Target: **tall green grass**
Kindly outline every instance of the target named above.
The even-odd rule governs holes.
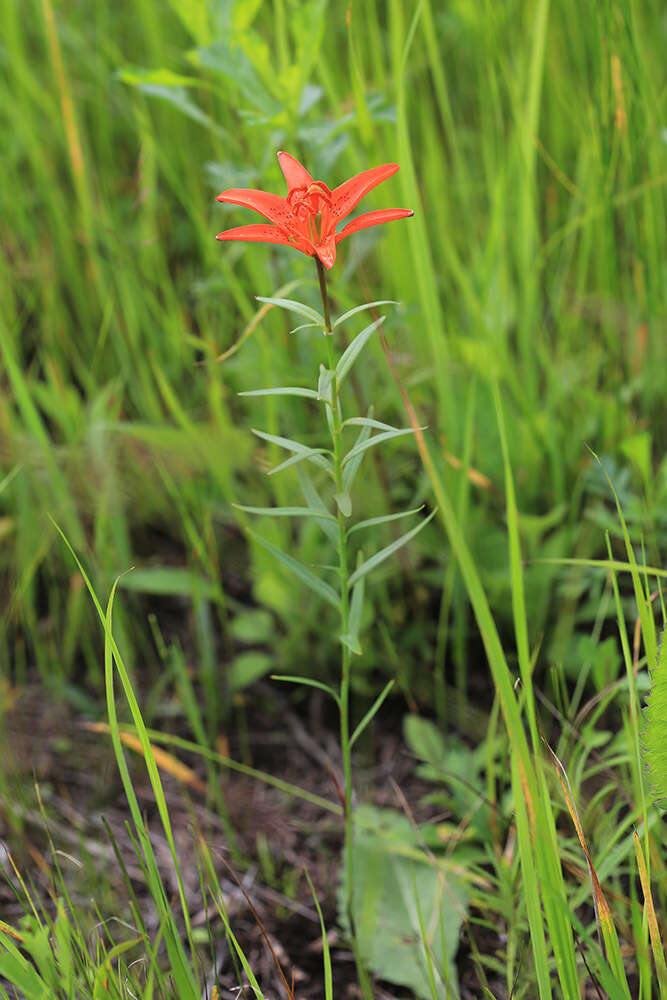
[[[407,446],[368,472],[368,515],[435,496],[440,512],[411,555],[405,587],[389,576],[377,589],[372,638],[378,654],[360,667],[356,691],[369,701],[376,692],[374,660],[399,666],[399,686],[412,704],[435,697],[441,720],[463,719],[467,684],[481,639],[504,729],[505,766],[488,743],[487,783],[512,793],[519,869],[507,865],[497,840],[485,844],[494,887],[479,895],[469,933],[484,906],[530,936],[530,960],[517,961],[519,934],[509,934],[507,970],[516,968],[523,995],[578,997],[589,966],[609,996],[665,996],[649,886],[659,918],[667,906],[659,844],[660,820],[646,796],[639,741],[642,669],[656,660],[655,573],[667,543],[665,437],[666,302],[664,13],[658,0],[603,2],[583,11],[573,0],[436,3],[368,0],[345,7],[317,0],[234,2],[56,4],[51,0],[0,0],[0,124],[5,158],[0,203],[0,669],[19,684],[38,674],[57,694],[98,713],[117,662],[166,829],[170,827],[137,696],[157,683],[174,683],[199,751],[217,768],[213,741],[231,711],[218,663],[236,663],[241,680],[306,657],[321,680],[331,676],[319,623],[303,613],[302,598],[248,536],[246,518],[229,505],[241,495],[261,507],[269,497],[261,472],[271,456],[254,445],[240,423],[308,440],[308,417],[293,411],[288,428],[273,398],[237,400],[237,390],[309,380],[319,361],[318,345],[254,300],[298,280],[300,296],[317,300],[309,262],[278,248],[216,245],[214,237],[228,222],[214,195],[229,185],[282,190],[274,152],[287,147],[332,186],[358,170],[389,160],[400,162],[401,203],[416,210],[409,230],[362,234],[343,245],[331,292],[342,307],[383,293],[404,303],[387,329],[390,367],[378,346],[353,385],[362,409],[374,399],[398,413],[408,398],[418,424],[430,424],[417,458]],[[186,997],[199,989],[186,907],[178,924],[166,902],[126,771],[125,785],[172,969]],[[266,662],[240,660],[237,621],[254,601],[268,607],[281,628],[265,630]],[[108,594],[121,573],[122,599],[103,629],[49,512],[88,567],[92,590]],[[272,522],[264,533],[308,564],[328,561],[317,536]],[[26,995],[42,996],[34,968],[6,937],[4,964]],[[32,934],[57,938],[69,962],[67,918],[33,915]],[[619,522],[605,479],[585,443],[604,458],[626,519]],[[550,757],[541,739],[547,705],[562,734]],[[167,979],[143,935],[155,981],[168,996]],[[638,614],[641,643],[636,656],[629,626]],[[274,485],[279,504],[291,496],[289,480]],[[120,767],[120,729],[107,700]],[[159,640],[177,616],[180,635]],[[585,872],[579,888],[567,867]]]
[[[483,376],[472,411],[468,461],[500,487],[503,475],[485,379],[492,370],[503,392],[521,516],[553,513],[553,520],[530,531],[528,556],[547,540],[551,555],[592,555],[594,544],[580,519],[586,500],[584,439],[603,454],[663,450],[665,337],[663,92],[660,81],[662,23],[659,3],[600,5],[585,19],[573,3],[417,5],[352,4],[348,28],[344,10],[323,3],[185,4],[158,12],[154,3],[96,5],[94,18],[45,0],[4,1],[0,101],[7,162],[2,197],[3,471],[16,474],[3,491],[3,576],[12,592],[2,618],[2,663],[38,664],[44,676],[67,679],[83,656],[92,685],[100,682],[93,620],[43,517],[49,508],[75,544],[89,549],[95,580],[106,585],[129,565],[152,566],[134,587],[189,604],[199,663],[208,663],[225,615],[223,594],[208,596],[219,583],[223,549],[236,524],[227,507],[252,459],[252,442],[239,428],[235,389],[309,372],[316,361],[306,337],[286,339],[284,318],[267,314],[234,358],[213,364],[258,312],[252,295],[270,294],[296,272],[310,282],[308,263],[269,248],[223,248],[212,239],[228,217],[211,199],[224,185],[247,184],[281,190],[274,150],[286,145],[332,184],[364,166],[393,158],[401,162],[402,202],[417,210],[407,238],[395,232],[358,237],[345,251],[332,292],[344,302],[358,301],[369,286],[388,288],[406,307],[388,334],[436,439],[460,460],[464,449],[464,414],[471,377]],[[496,557],[500,541],[497,506],[486,490],[470,489],[476,556],[493,586],[504,630],[511,622],[511,597]],[[255,594],[287,620],[293,600],[265,555],[252,549]],[[531,621],[541,630],[553,611],[554,570],[531,568]],[[151,648],[137,597],[116,624],[139,657]],[[377,356],[356,388],[361,398],[397,397]],[[408,455],[394,476],[380,468],[369,491],[404,497],[411,463]],[[243,403],[248,420],[278,430],[273,401]],[[160,559],[154,528],[169,539],[174,561],[192,572],[179,578]],[[466,601],[452,602],[456,635],[465,631]],[[443,553],[442,570],[455,595],[462,590]],[[557,637],[561,655],[572,632],[564,619]],[[647,483],[636,478],[634,492],[641,499]]]

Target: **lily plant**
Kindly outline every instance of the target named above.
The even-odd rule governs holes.
[[[289,246],[315,259],[323,312],[293,299],[257,297],[261,301],[299,314],[309,321],[303,325],[321,329],[326,341],[326,363],[321,363],[314,387],[291,386],[254,389],[240,394],[246,396],[276,395],[306,399],[321,407],[329,445],[315,448],[290,439],[253,430],[259,438],[285,449],[290,456],[271,471],[270,475],[296,465],[305,506],[264,508],[236,505],[250,514],[315,519],[337,552],[337,579],[335,587],[309,567],[253,533],[252,537],[302,582],[336,610],[339,620],[338,640],[342,664],[338,690],[308,677],[283,676],[279,679],[323,688],[338,704],[343,777],[344,847],[344,884],[348,923],[361,989],[366,998],[373,996],[355,931],[353,861],[353,806],[351,753],[353,745],[375,715],[394,684],[391,680],[352,731],[350,715],[350,681],[352,657],[361,653],[360,638],[366,576],[424,528],[436,511],[385,547],[366,557],[356,542],[366,532],[383,523],[418,514],[421,507],[353,522],[352,488],[365,455],[375,446],[413,432],[413,428],[398,428],[373,418],[372,414],[345,416],[342,393],[346,379],[363,349],[386,319],[381,315],[356,335],[342,352],[337,348],[336,331],[359,313],[394,303],[384,299],[360,305],[333,319],[325,274],[334,266],[338,242],[366,228],[412,216],[412,210],[399,208],[366,212],[337,228],[367,193],[397,172],[399,165],[391,162],[362,172],[332,189],[312,176],[298,160],[284,151],[277,155],[288,189],[286,198],[262,190],[230,189],[218,195],[217,201],[254,209],[269,222],[241,226],[219,233],[217,240],[260,242]],[[346,430],[358,432],[350,447],[344,441]],[[321,493],[321,480],[330,482],[328,492]]]

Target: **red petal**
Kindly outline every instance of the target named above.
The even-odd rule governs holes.
[[[399,164],[389,163],[365,171],[355,176],[334,189],[332,195],[333,211],[338,220],[344,218],[370,190],[397,172],[399,168]]]
[[[230,189],[217,196],[216,201],[234,204],[250,208],[258,212],[270,221],[282,225],[288,225],[291,218],[291,211],[285,199],[272,193],[251,189]]]
[[[324,240],[321,244],[316,247],[316,252],[317,256],[328,270],[332,268],[335,262],[336,256],[336,242],[332,236]]]
[[[368,212],[359,216],[344,226],[340,233],[336,234],[336,243],[358,231],[377,225],[413,216],[414,212],[411,210],[401,209],[388,209]]]
[[[288,186],[288,191],[304,186],[308,186],[314,182],[313,178],[300,162],[290,154],[282,151],[277,154],[280,166]]]
[[[287,245],[291,245],[291,241],[280,229],[275,226],[263,224],[257,224],[238,227],[227,230],[217,235],[216,239],[223,241],[233,241],[266,242]]]

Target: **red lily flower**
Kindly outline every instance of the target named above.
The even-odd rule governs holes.
[[[287,198],[259,190],[247,189],[230,189],[217,196],[216,200],[252,208],[269,220],[273,225],[259,224],[237,227],[218,234],[217,239],[275,243],[289,245],[310,256],[317,256],[328,270],[335,262],[337,244],[343,239],[365,228],[411,216],[414,211],[405,209],[376,210],[363,214],[346,224],[340,232],[336,232],[337,224],[347,216],[370,190],[393,175],[399,168],[398,164],[385,164],[362,172],[332,190],[324,183],[315,181],[306,169],[288,153],[278,152],[278,160],[288,186]]]

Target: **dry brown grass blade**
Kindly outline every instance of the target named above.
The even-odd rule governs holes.
[[[611,911],[595,870],[581,824],[567,773],[562,763],[543,736],[542,738],[554,764],[561,788],[581,846],[585,856],[592,887],[593,901],[600,940],[600,946],[602,949],[602,924],[608,926],[612,925]]]
[[[24,937],[12,927],[4,922],[5,921],[0,920],[0,933],[3,933],[11,937],[15,940],[21,943],[24,941]]]
[[[268,947],[275,965],[287,994],[288,1000],[295,1000],[293,985],[294,983],[294,972],[292,986],[290,986],[284,973],[266,930],[249,896],[234,870],[228,862],[221,856],[220,860],[238,886],[246,901]]]
[[[158,767],[182,783],[205,795],[207,791],[206,785],[189,766],[185,765],[170,753],[151,743],[151,749]],[[134,734],[120,730],[119,734],[120,740],[129,748],[143,757],[143,752],[139,738]],[[102,722],[87,722],[82,724],[83,729],[93,732],[110,733],[109,724]]]
[[[490,479],[483,473],[471,466],[467,466],[465,470],[467,477],[472,484],[488,491],[493,490],[493,485]],[[459,458],[448,451],[443,447],[443,454],[446,461],[455,469],[460,470],[463,468],[463,463]]]
[[[653,899],[652,892],[645,860],[639,837],[635,831],[633,836],[640,880],[644,897],[649,933],[661,990],[667,989],[667,964]]]

